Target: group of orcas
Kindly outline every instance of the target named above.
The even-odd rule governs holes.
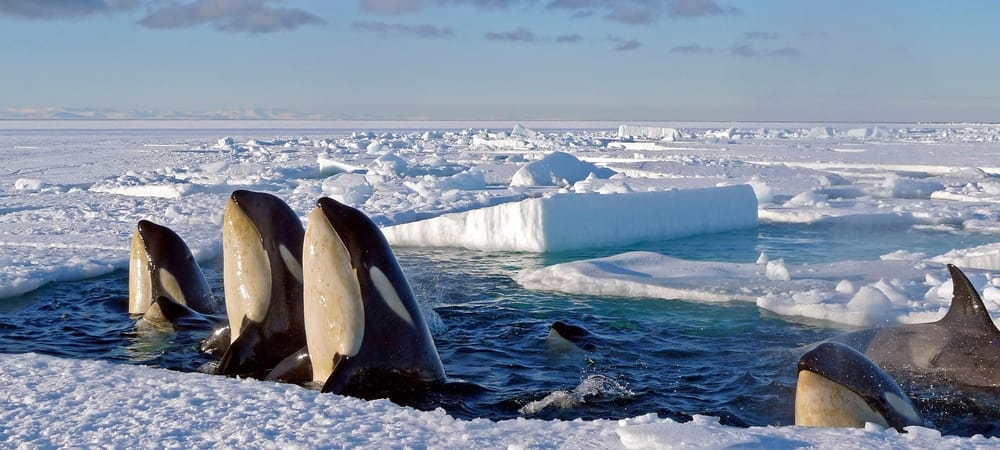
[[[329,198],[321,198],[309,215],[306,228],[287,204],[271,194],[242,190],[231,193],[223,218],[223,252],[225,307],[214,297],[203,274],[183,240],[169,228],[144,220],[139,222],[132,239],[129,274],[129,312],[138,318],[137,328],[211,329],[201,346],[203,352],[221,356],[215,373],[323,386],[322,391],[363,397],[380,396],[386,391],[417,389],[445,380],[445,372],[428,327],[404,275],[379,228],[362,212]]]
[[[208,334],[200,350],[221,358],[215,370],[218,374],[259,378],[321,387],[321,391],[367,398],[417,391],[445,381],[445,371],[430,332],[402,270],[380,229],[362,212],[329,198],[321,198],[308,216],[306,227],[286,203],[270,194],[237,189],[228,199],[223,220],[223,252],[225,308],[213,295],[202,272],[184,241],[169,228],[142,219],[133,234],[129,270],[129,312],[136,318],[138,329],[204,329]],[[975,288],[957,267],[948,265],[954,287],[952,303],[946,315],[936,322],[875,328],[845,334],[815,345],[799,359],[795,403],[795,424],[810,426],[861,427],[870,422],[902,430],[909,425],[926,425],[908,397],[886,371],[918,375],[960,386],[1000,388],[1000,335]],[[586,330],[557,321],[550,329],[550,337],[587,351],[594,348]]]

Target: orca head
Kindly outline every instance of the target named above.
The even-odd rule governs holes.
[[[317,206],[309,213],[303,244],[303,300],[304,322],[307,346],[311,361],[313,381],[324,382],[329,378],[341,357],[356,355],[360,349],[365,333],[365,308],[358,274],[347,246],[321,206]]]
[[[200,313],[211,314],[219,312],[220,308],[197,262],[185,242],[172,229],[147,220],[140,220],[133,233],[130,252],[129,277],[129,314],[146,314],[158,297],[166,297],[177,303],[188,307]]]
[[[264,323],[265,316],[274,312],[289,316],[276,319],[285,323],[301,324],[300,303],[302,272],[301,256],[303,229],[298,217],[288,205],[274,195],[246,190],[237,190],[232,193],[225,209],[223,224],[223,258],[225,295],[232,342],[238,338],[244,318],[259,323]],[[270,303],[276,299],[283,299],[287,304],[273,310]]]
[[[834,342],[827,342],[817,346],[802,356],[798,363],[798,378],[795,397],[795,424],[804,426],[847,427],[863,428],[868,421],[903,431],[904,426],[923,425],[923,421],[910,400],[895,381],[867,357],[846,345]]]
[[[595,339],[594,335],[582,327],[561,321],[555,321],[549,328],[549,333],[546,339],[546,342],[549,348],[559,353],[564,353],[575,349],[587,351],[591,351],[596,349]]]
[[[359,373],[378,374],[366,377],[362,384],[370,384],[404,374],[401,378],[422,383],[445,379],[444,369],[429,330],[407,280],[382,232],[363,212],[329,198],[321,198],[309,216],[304,247],[304,276],[307,341],[314,371],[314,381],[324,382],[324,391],[341,392],[356,381],[354,375]]]
[[[369,217],[359,210],[329,198],[323,197],[317,203],[317,208],[322,212],[333,231],[339,238],[350,258],[349,262],[355,273],[364,299],[367,304],[377,298],[382,302],[375,310],[392,312],[388,316],[405,326],[415,329],[428,329],[421,312],[416,303],[408,281],[402,271],[388,242],[379,228]],[[381,321],[388,317],[379,317]]]
[[[231,196],[225,207],[223,222],[223,254],[225,299],[230,327],[230,339],[234,342],[240,333],[244,318],[260,322],[265,315],[271,296],[271,268],[262,237],[253,219],[260,216],[254,207],[255,203],[247,200],[253,197],[249,191],[236,191]]]

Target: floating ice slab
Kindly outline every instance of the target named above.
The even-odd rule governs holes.
[[[753,227],[757,225],[757,200],[749,184],[724,187],[616,194],[560,194],[442,216],[385,228],[384,232],[391,245],[408,246],[458,247],[477,250],[545,252],[628,244],[649,240],[666,239]]]
[[[928,264],[917,254],[891,254],[875,261],[842,261],[823,264],[787,265],[781,260],[769,261],[763,254],[756,264],[685,260],[650,252],[628,252],[614,256],[563,263],[541,268],[527,268],[518,273],[515,280],[525,288],[584,295],[673,299],[702,302],[747,301],[781,316],[810,318],[861,327],[895,323],[919,323],[937,320],[943,316],[951,302],[952,288],[944,265]],[[1000,293],[991,277],[969,271],[968,275],[983,297],[988,310],[1000,318]]]

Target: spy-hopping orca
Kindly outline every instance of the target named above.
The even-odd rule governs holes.
[[[445,372],[429,330],[407,280],[385,238],[376,225],[363,212],[328,198],[321,198],[308,217],[303,248],[303,271],[306,350],[290,357],[270,377],[279,379],[296,378],[296,374],[311,373],[312,382],[323,384],[322,391],[368,398],[415,390],[445,379]]]
[[[197,262],[185,242],[172,229],[147,220],[140,220],[132,235],[129,268],[129,313],[139,318],[138,328],[150,327],[160,329],[210,328],[216,319],[209,316],[222,313],[222,305],[214,296]]]
[[[305,346],[302,303],[302,242],[304,230],[298,217],[288,205],[274,195],[244,190],[238,190],[232,193],[226,207],[223,222],[223,255],[225,298],[227,307],[229,343],[216,370],[219,374],[234,375],[263,376],[284,358]],[[226,327],[221,327],[202,346],[202,350],[218,352],[225,343]]]

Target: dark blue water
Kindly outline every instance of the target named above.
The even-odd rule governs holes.
[[[419,408],[442,407],[457,418],[620,418],[652,413],[684,421],[695,413],[720,417],[725,424],[740,426],[793,424],[795,365],[803,346],[845,331],[830,324],[777,317],[747,303],[705,304],[653,299],[613,298],[533,292],[518,287],[511,277],[522,268],[614,254],[629,250],[651,250],[682,258],[753,262],[762,251],[792,263],[874,258],[897,249],[933,254],[992,241],[991,236],[908,229],[870,229],[829,226],[763,225],[756,229],[615,248],[549,254],[487,253],[458,250],[397,249],[397,255],[420,301],[434,308],[427,316],[451,383],[411,402]],[[37,352],[64,357],[94,359],[188,371],[202,370],[212,359],[195,351],[200,333],[137,335],[126,311],[127,272],[121,271],[97,279],[50,285],[29,294],[0,302],[0,353]],[[996,392],[963,392],[952,389],[903,382],[926,417],[945,433],[1000,435],[1000,395]],[[594,335],[592,348],[585,350],[553,346],[547,339],[549,325],[558,320],[582,326]],[[218,295],[222,296],[221,261],[210,261],[203,266]]]

